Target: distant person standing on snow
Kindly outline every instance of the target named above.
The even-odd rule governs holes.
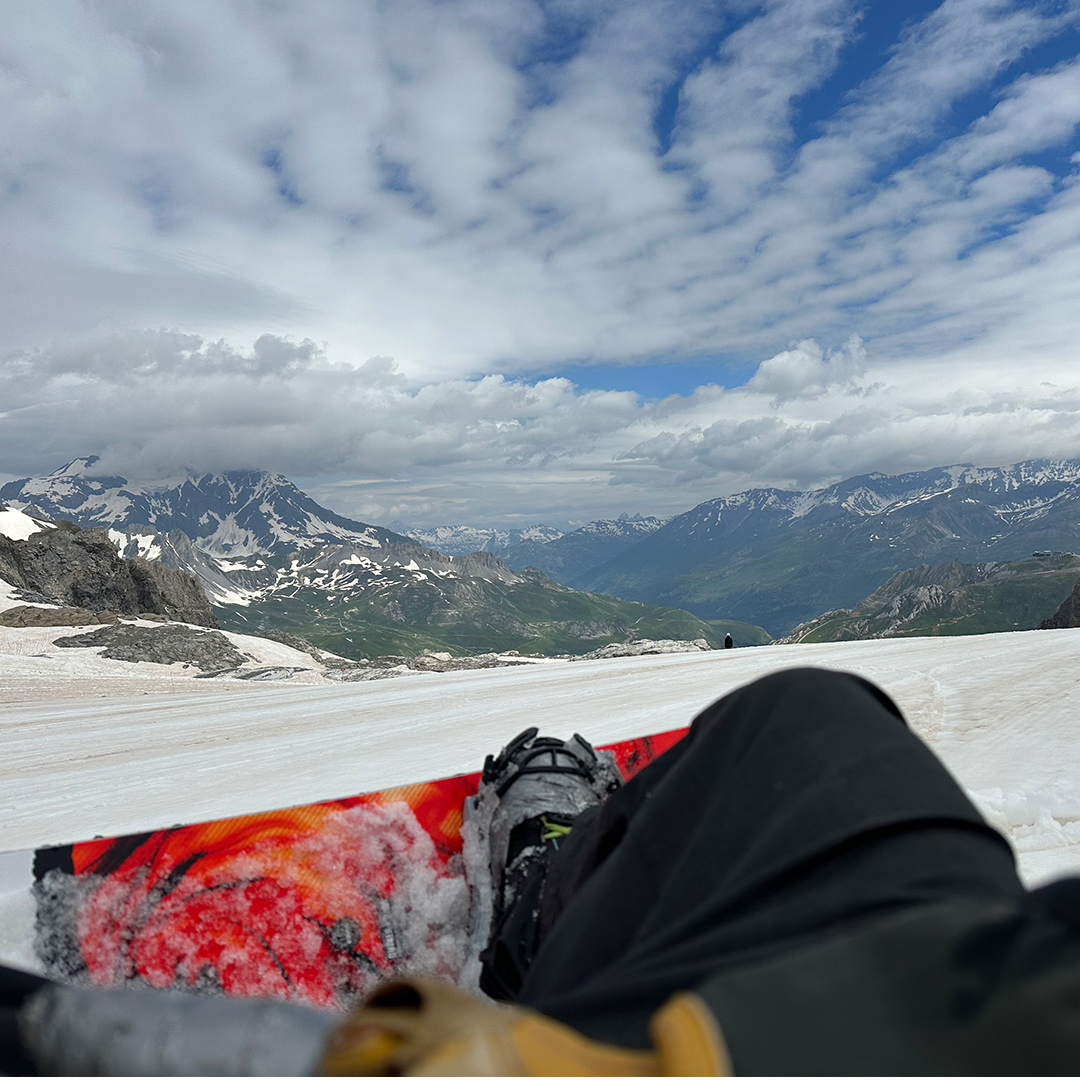
[[[726,633],[724,641],[724,649],[732,649],[734,645],[733,639],[731,633]]]

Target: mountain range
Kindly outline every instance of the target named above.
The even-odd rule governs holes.
[[[585,652],[610,643],[645,637],[721,642],[724,631],[686,613],[649,604],[584,594],[550,580],[538,570],[515,571],[489,552],[455,556],[425,547],[409,536],[342,517],[320,506],[283,476],[251,471],[135,483],[122,477],[95,475],[96,459],[85,457],[48,476],[6,483],[0,500],[45,519],[68,519],[83,527],[104,526],[122,556],[152,560],[198,575],[223,628],[250,632],[287,629],[343,656],[356,658],[428,650],[462,652],[517,650],[544,654]]]
[[[662,527],[665,522],[661,518],[623,515],[619,519],[600,519],[546,542],[536,538],[522,540],[504,550],[501,557],[514,569],[535,566],[557,581],[576,588],[575,582],[630,549],[638,542]]]
[[[900,570],[952,560],[975,562],[1016,560],[1039,550],[1080,550],[1080,461],[1031,460],[999,469],[958,465],[892,476],[877,472],[806,492],[760,488],[706,502],[671,520],[607,562],[573,578],[577,588],[682,608],[707,619],[723,617],[761,625],[776,638],[826,611],[852,608]]]
[[[568,532],[542,524],[511,530],[462,526],[438,526],[425,529],[402,529],[405,534],[421,543],[453,555],[460,555],[483,550],[496,554],[515,570],[535,567],[562,584],[575,588],[575,581],[619,555],[641,539],[663,526],[664,519],[625,514],[616,519],[599,519]]]
[[[322,507],[283,477],[258,472],[236,472],[143,485],[94,474],[94,459],[83,459],[45,478],[12,482],[0,489],[0,498],[50,518],[67,517],[83,525],[106,524],[124,555],[155,557],[200,575],[223,620],[316,619],[325,630],[346,595],[360,603],[345,622],[372,621],[386,642],[419,629],[442,642],[487,639],[482,613],[489,604],[501,609],[516,595],[524,605],[509,623],[544,623],[537,640],[561,642],[556,587],[690,613],[698,618],[675,634],[715,639],[719,620],[762,628],[776,638],[828,611],[852,610],[899,571],[947,562],[983,565],[1021,560],[1037,550],[1080,551],[1080,461],[1034,460],[996,469],[956,465],[897,475],[871,473],[807,492],[757,488],[705,502],[667,521],[639,516],[593,522],[569,533],[539,525],[518,531],[450,526],[408,534],[342,517]],[[604,626],[616,639],[644,615],[628,611],[615,620],[609,609],[594,621],[575,614],[576,641],[596,647]],[[480,540],[502,555],[463,553]],[[439,540],[455,552],[441,552],[420,541]],[[428,588],[432,605],[411,602]],[[652,626],[672,617],[652,613],[646,619]],[[760,629],[747,633],[743,639],[768,640]],[[413,590],[405,604],[395,590]]]
[[[323,507],[282,476],[260,471],[236,471],[145,482],[132,482],[121,476],[95,475],[96,456],[77,459],[49,476],[13,481],[0,488],[0,500],[18,507],[30,506],[51,520],[69,519],[83,527],[101,526],[129,534],[182,531],[202,550],[212,555],[238,556],[281,553],[326,544],[345,544],[374,549],[400,543],[416,546],[414,540],[384,528],[347,519]]]
[[[463,525],[444,525],[425,528],[410,528],[401,522],[391,522],[389,526],[427,547],[436,549],[450,555],[464,555],[479,551],[486,551],[501,556],[523,543],[535,543],[541,545],[558,539],[564,535],[564,530],[542,524],[516,529],[504,529]]]

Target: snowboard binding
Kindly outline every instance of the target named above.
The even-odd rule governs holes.
[[[530,727],[511,740],[496,756],[487,756],[477,794],[466,801],[463,833],[466,871],[473,894],[475,938],[485,949],[481,959],[487,968],[494,939],[520,906],[527,903],[526,929],[534,920],[549,861],[572,829],[578,814],[603,802],[623,781],[611,752],[597,751],[577,733],[568,740],[539,736],[537,727]],[[489,990],[489,978],[479,985]]]

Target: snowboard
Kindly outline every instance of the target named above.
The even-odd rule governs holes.
[[[50,976],[107,987],[127,984],[298,1000],[323,1008],[342,1008],[389,976],[423,974],[468,984],[475,979],[476,943],[470,940],[470,893],[462,858],[463,803],[478,790],[479,772],[285,809],[40,850],[35,853],[36,949]],[[606,745],[627,780],[685,735],[684,728]]]

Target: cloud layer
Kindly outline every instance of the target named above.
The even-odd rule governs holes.
[[[100,472],[145,477],[230,468],[266,468],[305,480],[329,506],[365,520],[419,523],[547,521],[559,525],[636,510],[669,515],[724,492],[752,486],[807,486],[870,470],[898,471],[960,461],[997,465],[1048,453],[1080,457],[1080,379],[1062,380],[1029,366],[1027,393],[991,380],[941,393],[918,363],[874,365],[858,337],[831,351],[808,339],[764,361],[748,384],[731,390],[708,384],[687,395],[648,401],[631,392],[582,391],[564,377],[528,382],[496,376],[417,383],[404,377],[390,358],[374,357],[358,367],[331,362],[317,345],[264,335],[248,351],[174,332],[144,332],[100,338],[94,345],[14,354],[0,362],[0,449],[9,475],[25,475],[91,451],[101,454]],[[960,373],[944,373],[946,387]]]

